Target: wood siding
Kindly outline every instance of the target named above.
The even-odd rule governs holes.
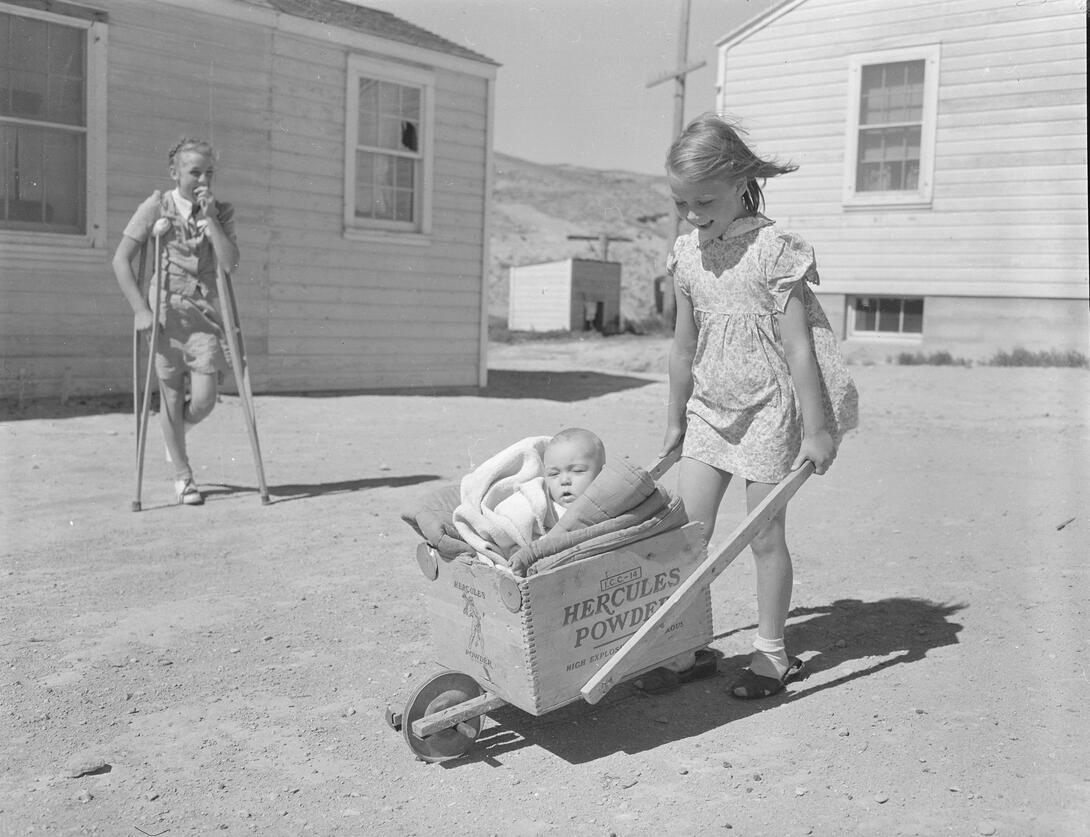
[[[831,293],[1066,299],[1085,308],[1087,296],[1086,32],[1084,15],[1070,3],[999,4],[986,0],[805,0],[738,41],[723,40],[719,109],[741,117],[759,154],[799,163],[799,171],[766,183],[767,214],[815,244],[824,290]],[[933,199],[928,209],[848,209],[843,204],[849,56],[931,44],[941,44]]]
[[[108,74],[107,247],[105,251],[49,246],[0,246],[0,354],[0,397],[81,394],[125,393],[131,389],[131,313],[113,277],[110,261],[123,229],[139,202],[154,190],[172,188],[165,155],[182,134],[211,139],[218,152],[215,194],[234,204],[242,262],[234,278],[254,387],[258,392],[478,385],[482,359],[480,344],[485,247],[486,171],[489,159],[489,78],[445,66],[436,68],[432,233],[427,244],[412,245],[347,239],[343,233],[345,83],[348,53],[362,50],[269,25],[274,15],[226,0],[195,5],[102,0],[95,5],[107,13],[109,30]]]

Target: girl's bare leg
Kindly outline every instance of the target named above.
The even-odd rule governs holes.
[[[702,523],[705,545],[710,541],[715,525],[719,507],[732,475],[697,460],[683,457],[680,461],[678,493],[684,504],[689,520]]]
[[[684,503],[689,521],[702,523],[704,542],[706,546],[715,527],[715,522],[720,504],[732,475],[690,458],[682,457],[679,465],[678,493]],[[697,661],[696,652],[690,651],[676,656],[662,663],[661,667],[679,673],[684,679],[686,670],[697,671],[694,666]],[[645,677],[635,681],[637,688],[645,688]],[[709,672],[697,676],[705,676],[716,671],[713,663]]]
[[[758,608],[758,632],[750,667],[755,674],[780,679],[787,670],[789,663],[783,641],[785,625],[790,606],[793,587],[793,568],[786,542],[785,528],[786,507],[763,528],[750,544],[755,559]],[[746,482],[747,508],[751,513],[775,487],[774,484]]]

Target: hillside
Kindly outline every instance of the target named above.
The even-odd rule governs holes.
[[[674,229],[674,218],[665,177],[610,170],[597,170],[565,165],[541,165],[496,152],[491,224],[491,259],[490,314],[507,319],[508,267],[574,258],[601,258],[599,241],[568,241],[567,235],[611,236],[629,238],[633,241],[609,243],[609,260],[622,263],[622,316],[628,320],[642,320],[654,311],[653,279],[663,273],[667,247]]]

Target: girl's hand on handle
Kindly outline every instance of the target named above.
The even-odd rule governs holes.
[[[792,466],[792,470],[797,470],[807,459],[815,465],[815,474],[820,475],[826,473],[836,457],[836,447],[831,436],[827,430],[822,429],[810,435],[804,436],[797,456]]]
[[[134,313],[134,328],[139,331],[144,331],[148,329],[152,326],[154,317],[149,307]]]
[[[665,456],[676,447],[680,446],[683,440],[685,431],[684,426],[670,424],[667,428],[662,447],[658,458],[666,457]]]

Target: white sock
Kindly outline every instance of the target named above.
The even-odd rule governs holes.
[[[788,669],[789,663],[785,648],[784,638],[767,639],[758,635],[752,644],[755,650],[752,655],[749,667],[754,674],[780,679]]]

